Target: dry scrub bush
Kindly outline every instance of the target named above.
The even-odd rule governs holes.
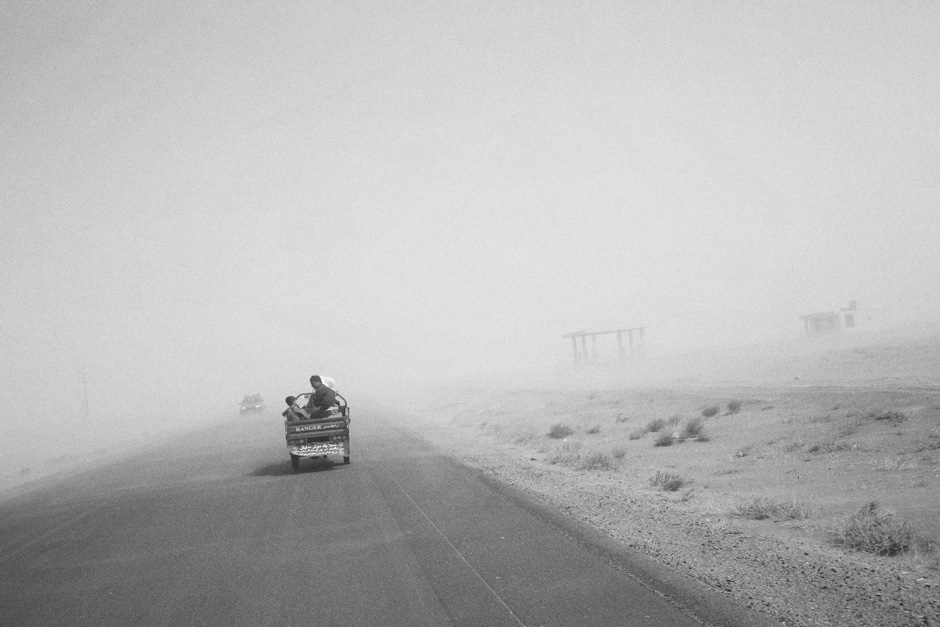
[[[887,421],[895,423],[899,423],[904,421],[907,419],[907,415],[899,411],[895,410],[877,411],[871,410],[866,413],[864,417],[870,420],[881,421]]]
[[[573,430],[569,426],[562,423],[555,423],[551,428],[548,434],[548,438],[558,439],[562,439],[572,434]]]
[[[739,412],[743,405],[743,401],[735,399],[728,402],[727,406],[727,410],[729,414],[735,414]]]
[[[790,520],[808,518],[808,509],[794,501],[789,503],[781,503],[767,497],[758,497],[747,502],[736,504],[731,510],[731,515],[747,519],[760,520],[771,518],[777,518]]]
[[[662,431],[657,437],[654,442],[654,446],[671,446],[674,442],[673,434],[666,431]]]
[[[629,436],[628,436],[630,440],[634,440],[642,438],[647,432],[646,428],[637,428],[630,432]]]
[[[858,422],[849,422],[841,425],[837,428],[835,433],[837,437],[847,437],[855,434],[860,426]]]
[[[940,435],[936,434],[929,434],[925,440],[916,444],[912,452],[915,453],[931,450],[940,450]]]
[[[587,430],[586,433],[589,434],[596,434],[600,433],[601,430],[599,426],[595,425]]]
[[[831,531],[832,541],[837,545],[885,556],[895,555],[904,552],[912,546],[915,540],[915,534],[912,524],[908,521],[898,517],[893,513],[880,511],[877,502],[871,501],[862,506],[855,514],[841,521],[839,527]]]
[[[584,470],[611,470],[615,468],[615,465],[607,455],[599,452],[595,452],[580,459],[577,464],[577,468]]]
[[[809,507],[798,503],[795,500],[788,503],[782,503],[778,505],[777,514],[779,517],[787,520],[791,520],[804,519],[809,517],[810,513]]]
[[[704,408],[701,413],[703,417],[711,417],[716,416],[719,412],[721,408],[717,405],[713,405]]]
[[[846,442],[824,441],[822,442],[815,442],[809,445],[806,452],[813,453],[829,453],[852,449],[853,445]]]
[[[686,484],[692,481],[677,474],[658,471],[650,480],[651,485],[655,487],[659,487],[665,491],[677,491]]]
[[[704,423],[702,419],[703,418],[695,417],[687,420],[683,426],[680,434],[683,439],[690,439],[698,437],[704,433]]]
[[[546,456],[546,461],[551,464],[559,464],[565,466],[577,466],[580,462],[581,456],[580,451],[582,444],[579,442],[567,442],[562,445],[557,447]]]
[[[648,422],[646,427],[647,431],[652,432],[656,432],[660,430],[666,426],[666,421],[662,419],[657,418]]]
[[[681,420],[681,416],[678,414],[673,414],[675,415],[671,416],[667,422],[667,424],[671,426],[675,426],[678,425]]]
[[[626,453],[626,449],[620,447],[616,447],[612,449],[611,454],[615,459],[622,459]]]

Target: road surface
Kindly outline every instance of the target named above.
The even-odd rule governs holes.
[[[750,624],[733,610],[724,613],[692,591],[684,601],[672,582],[668,599],[611,552],[594,546],[569,521],[529,502],[384,422],[379,413],[354,413],[351,465],[305,461],[297,474],[290,469],[280,416],[272,412],[233,417],[229,428],[198,431],[137,455],[54,482],[0,503],[0,626],[108,625],[341,626],[624,626],[677,627],[703,624],[683,606],[724,624]]]

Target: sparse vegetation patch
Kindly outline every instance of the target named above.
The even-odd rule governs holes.
[[[926,440],[919,444],[914,448],[913,453],[931,450],[940,450],[940,435],[936,434],[929,434],[926,439]]]
[[[587,430],[586,433],[589,434],[596,434],[600,433],[600,429],[601,430],[599,426],[595,425]]]
[[[701,417],[695,417],[687,420],[683,426],[680,434],[682,438],[687,439],[697,438],[704,434],[704,423]]]
[[[854,447],[851,443],[845,442],[838,442],[830,440],[830,441],[815,442],[809,445],[806,452],[813,453],[829,453],[846,450],[850,450]]]
[[[581,442],[566,442],[549,453],[546,457],[546,461],[551,464],[557,464],[565,466],[577,466],[580,462],[581,456],[580,452]]]
[[[831,531],[833,541],[836,545],[885,556],[895,555],[904,552],[914,544],[915,534],[912,524],[890,512],[884,512],[874,500],[862,506],[856,513],[846,519],[835,529]]]
[[[735,399],[728,402],[727,407],[728,414],[734,414],[738,413],[741,409],[743,405],[743,401]]]
[[[866,413],[865,417],[871,420],[880,421],[889,421],[893,423],[899,423],[904,421],[907,419],[907,415],[899,411],[894,410],[877,411],[873,410]]]
[[[752,500],[737,504],[731,509],[731,515],[754,520],[762,520],[772,518],[790,520],[808,518],[808,509],[794,501],[789,503],[782,503],[766,497],[757,497]]]
[[[665,491],[676,491],[692,481],[675,473],[658,471],[650,480],[652,486],[661,488]]]
[[[667,431],[662,431],[664,432],[660,432],[654,442],[654,446],[671,446],[674,442],[673,434]]]
[[[630,432],[629,436],[628,436],[630,440],[634,440],[642,438],[647,432],[646,428],[637,428]]]
[[[857,422],[851,422],[840,425],[836,431],[836,435],[840,437],[847,437],[854,434],[858,431],[859,425]]]
[[[649,432],[657,432],[666,426],[666,421],[662,419],[658,418],[652,420],[647,423],[646,430]]]
[[[579,469],[588,470],[611,470],[616,466],[609,457],[601,452],[596,452],[586,456],[581,457],[577,465]]]
[[[562,439],[572,434],[573,430],[567,425],[562,423],[555,423],[551,428],[547,436],[554,439]]]
[[[702,416],[707,418],[716,416],[720,410],[720,406],[716,405],[705,407],[702,411]]]

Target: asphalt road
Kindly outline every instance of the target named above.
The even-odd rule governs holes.
[[[290,469],[279,415],[234,416],[229,427],[200,431],[127,459],[52,483],[0,503],[0,626],[108,625],[261,625],[468,626],[685,626],[702,624],[675,601],[664,597],[609,552],[594,546],[558,516],[536,506],[384,422],[378,414],[353,414],[351,465],[305,461],[298,474]],[[705,607],[700,597],[683,607]]]

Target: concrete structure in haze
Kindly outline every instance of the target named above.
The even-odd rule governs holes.
[[[561,337],[571,339],[574,359],[575,363],[598,363],[597,337],[604,335],[616,335],[618,348],[618,359],[623,360],[629,357],[635,357],[644,353],[644,332],[646,327],[633,327],[601,331],[578,331],[566,334]],[[587,337],[591,337],[591,346],[589,351]],[[628,346],[623,345],[625,335],[628,341]],[[580,340],[580,352],[578,346]]]
[[[846,329],[852,329],[856,327],[857,321],[857,301],[852,300],[847,308],[843,308],[838,311],[831,311],[804,315],[799,317],[803,322],[805,331],[807,335],[813,335],[829,333],[836,333]]]

